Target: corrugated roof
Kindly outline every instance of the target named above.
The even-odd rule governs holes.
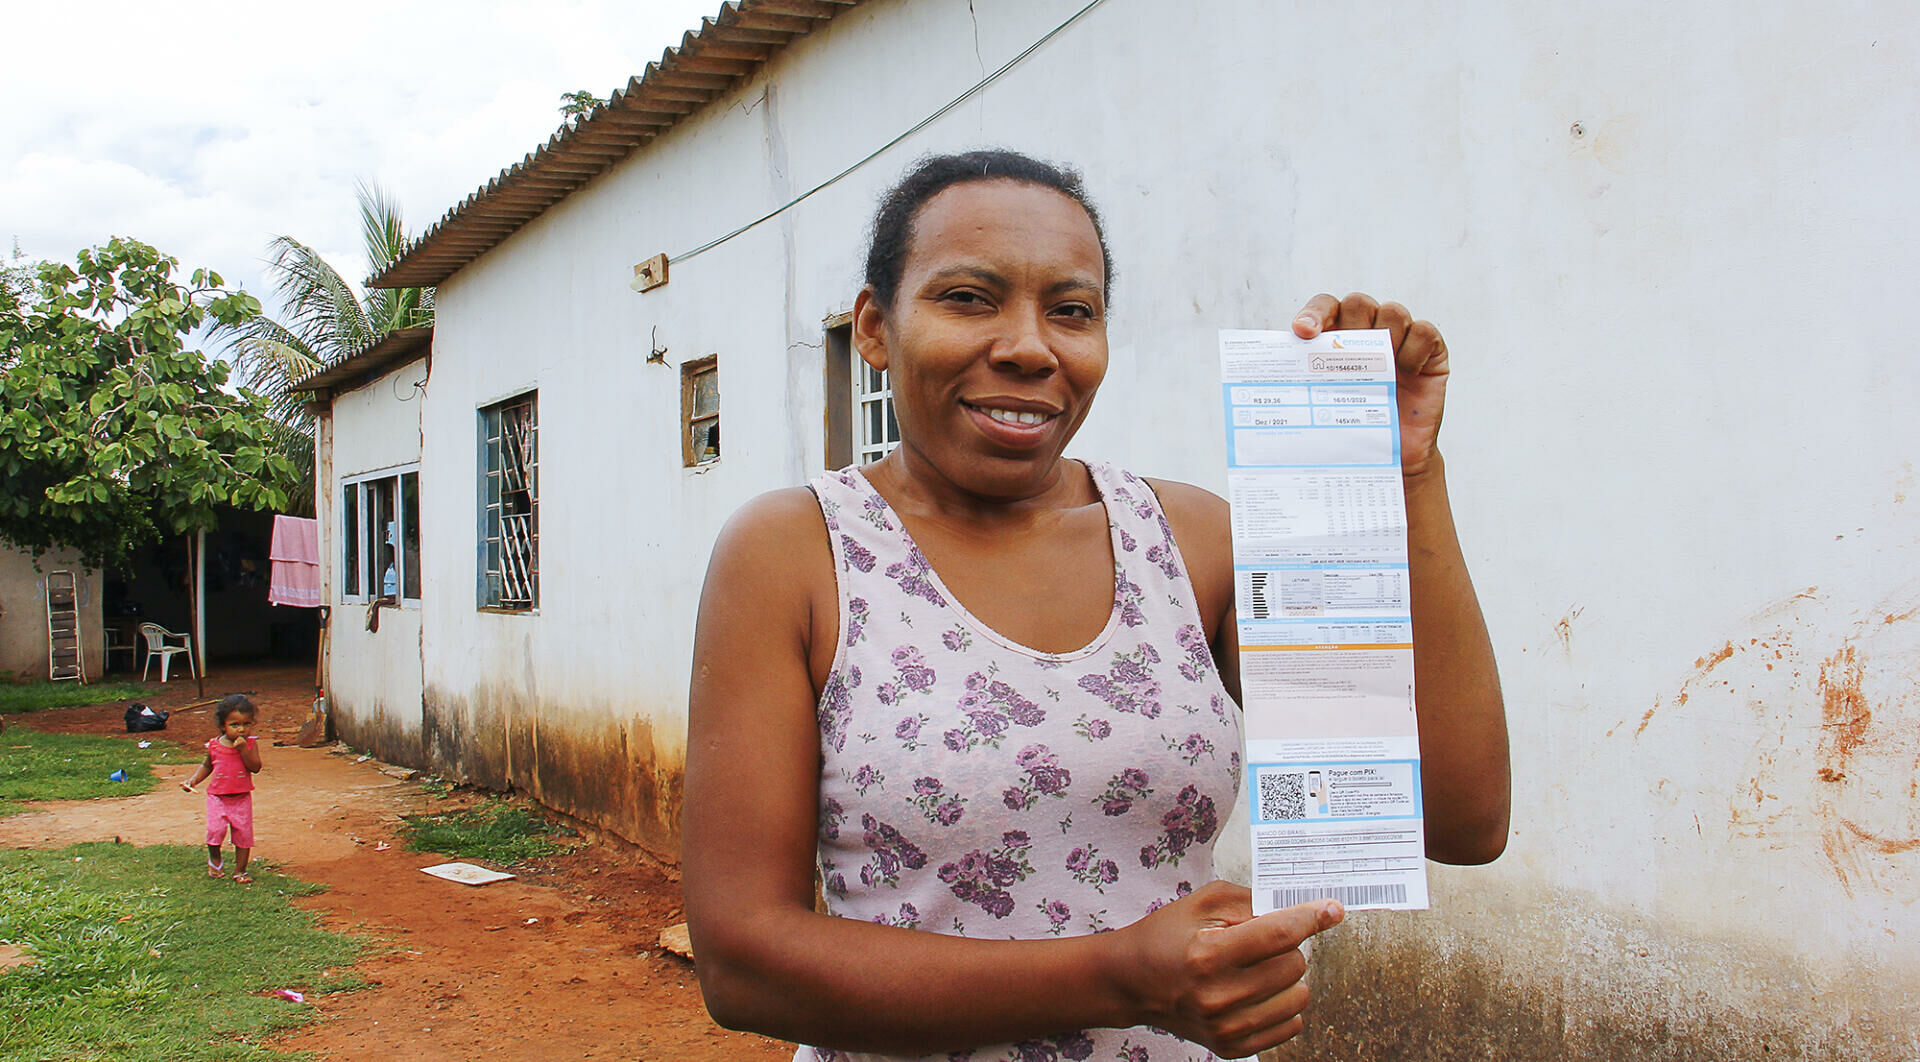
[[[433,333],[431,326],[390,330],[368,344],[330,361],[314,372],[294,382],[288,390],[298,392],[314,392],[317,398],[324,398],[325,394],[344,390],[390,366],[407,362],[428,354]]]
[[[857,5],[863,0],[734,0],[692,32],[602,105],[560,130],[544,144],[462,201],[410,245],[388,268],[368,280],[368,287],[433,287],[504,240],[516,230],[688,116],[753,75],[781,48]]]

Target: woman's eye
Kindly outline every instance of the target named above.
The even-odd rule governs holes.
[[[1094,309],[1089,305],[1082,303],[1072,303],[1057,307],[1054,311],[1054,315],[1085,319],[1091,319],[1095,317]]]
[[[987,300],[978,292],[970,290],[959,290],[946,293],[943,297],[944,300],[969,305],[985,305]]]

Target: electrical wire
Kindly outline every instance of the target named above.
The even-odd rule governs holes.
[[[669,264],[678,264],[708,251],[776,217],[828,187],[833,185],[934,122],[983,90],[1106,0],[1091,0],[1085,6],[961,94],[853,164],[764,215],[706,243],[670,258]]]

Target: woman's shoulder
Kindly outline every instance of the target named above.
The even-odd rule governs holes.
[[[1149,478],[1144,481],[1151,487],[1173,532],[1176,543],[1187,557],[1190,567],[1212,555],[1229,564],[1231,560],[1231,530],[1229,505],[1225,499],[1205,488],[1184,482]]]
[[[1145,480],[1155,493],[1199,598],[1199,605],[1207,620],[1210,637],[1216,620],[1232,602],[1232,536],[1229,504],[1225,499],[1205,488],[1183,482],[1150,478]]]
[[[724,647],[723,656],[747,651],[728,639],[750,638],[755,651],[786,642],[799,647],[817,685],[830,661],[837,635],[836,584],[833,555],[825,518],[816,496],[806,487],[794,487],[768,491],[749,500],[730,517],[715,540],[702,597],[697,642]],[[739,619],[748,615],[755,617],[749,635]]]
[[[744,503],[727,521],[715,540],[710,573],[736,573],[769,589],[777,587],[792,589],[805,581],[794,576],[817,573],[830,581],[833,563],[824,516],[814,493],[807,487],[790,487],[765,492]]]
[[[715,541],[714,556],[716,562],[725,559],[741,561],[796,559],[796,554],[827,554],[826,524],[816,495],[808,487],[790,487],[765,492],[747,501],[728,518]]]
[[[1229,516],[1228,504],[1225,499],[1205,488],[1184,482],[1145,477],[1141,477],[1153,490],[1170,522],[1174,522],[1176,517],[1193,522],[1218,522],[1224,524]]]
[[[1224,547],[1226,556],[1230,558],[1231,552],[1230,510],[1227,501],[1210,490],[1184,482],[1151,478],[1144,478],[1145,482],[1151,487],[1174,533],[1176,542],[1186,551]]]
[[[765,491],[740,506],[728,520],[727,530],[759,534],[780,534],[797,532],[813,526],[824,527],[816,494],[809,486],[796,486]]]

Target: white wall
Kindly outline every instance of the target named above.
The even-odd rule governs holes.
[[[1920,370],[1904,350],[1905,305],[1919,280],[1915,15],[1905,3],[1545,6],[1508,0],[1439,9],[1253,0],[1187,5],[1111,0],[969,104],[781,218],[674,269],[668,286],[641,296],[625,287],[633,264],[656,252],[680,253],[811,188],[945,102],[1081,6],[1064,0],[874,0],[796,44],[757,79],[534,222],[440,288],[434,376],[425,408],[426,684],[477,737],[497,727],[540,789],[576,809],[609,797],[564,774],[609,761],[654,773],[627,826],[670,844],[693,612],[707,546],[724,516],[754,492],[798,482],[821,464],[820,319],[851,304],[864,225],[877,191],[920,152],[1002,144],[1080,164],[1105,213],[1118,265],[1111,376],[1076,451],[1216,487],[1224,480],[1212,335],[1218,327],[1281,327],[1311,293],[1362,289],[1402,301],[1446,331],[1456,373],[1444,442],[1463,531],[1502,659],[1514,736],[1517,811],[1510,853],[1494,868],[1438,872],[1436,912],[1359,918],[1322,952],[1322,1026],[1308,1057],[1753,1057],[1910,1058],[1919,1053],[1920,707],[1920,524],[1909,410]],[[530,386],[540,391],[543,567],[539,615],[485,615],[473,607],[476,407]],[[725,456],[702,474],[679,468],[679,361],[720,354]],[[656,332],[668,365],[644,363]]]
[[[331,609],[326,690],[340,737],[386,758],[419,761],[423,740],[421,649],[422,605],[416,601],[381,609],[377,631],[367,631],[367,579],[379,579],[379,573],[361,572],[363,592],[351,601],[343,597],[340,573],[343,554],[340,507],[343,480],[420,463],[422,395],[418,386],[428,377],[426,360],[400,366],[333,399],[330,426],[324,437],[332,444],[330,458],[320,479],[318,515],[322,529],[323,583]],[[422,555],[441,549],[441,543],[422,536]]]

